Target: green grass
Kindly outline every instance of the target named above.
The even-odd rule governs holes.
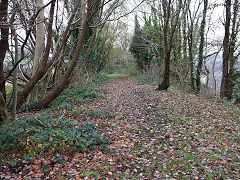
[[[144,85],[142,84],[147,84],[155,86],[159,84],[160,80],[159,77],[155,76],[157,75],[145,74],[139,74],[137,77],[139,84]]]
[[[86,170],[83,175],[85,177],[96,177],[100,175],[99,172],[90,170]]]
[[[103,74],[110,78],[117,77],[123,77],[132,76],[136,76],[140,73],[139,72],[134,64],[130,64],[120,63],[119,64],[115,64],[114,66],[110,68],[104,68],[106,69],[102,70],[102,74]]]
[[[128,74],[120,73],[115,73],[113,74],[106,74],[107,77],[111,78],[124,77],[128,77],[129,75]]]
[[[6,93],[7,95],[12,93],[12,85],[7,83],[5,89],[6,87]]]

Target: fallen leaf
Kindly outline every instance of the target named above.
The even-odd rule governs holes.
[[[222,143],[224,146],[228,146],[228,145],[227,141],[223,141]]]

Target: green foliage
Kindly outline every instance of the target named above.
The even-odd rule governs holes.
[[[101,138],[100,130],[97,125],[90,121],[85,121],[83,124],[79,121],[62,117],[59,118],[59,114],[55,115],[48,112],[42,112],[39,116],[35,117],[23,116],[19,117],[19,119],[8,124],[0,125],[0,153],[13,150],[17,152],[19,150],[23,151],[25,154],[29,154],[31,156],[45,152],[50,152],[48,153],[65,151],[74,152],[83,152],[88,151],[95,148],[100,145],[103,149],[107,149],[106,145],[108,144],[108,141],[102,137]]]
[[[91,84],[92,84],[99,87],[107,83],[108,83],[109,79],[108,77],[103,74],[99,73],[100,74],[96,74],[92,76],[91,80]],[[103,89],[99,90],[99,88],[96,89],[95,87],[95,91],[100,91],[98,92],[103,93],[103,91],[106,91]]]
[[[9,151],[14,151],[18,152],[18,150],[23,151],[26,159],[37,154],[45,152],[50,152],[48,153],[66,151],[73,152],[77,151],[81,152],[90,150],[100,146],[103,151],[107,150],[107,140],[101,137],[101,128],[85,117],[96,116],[100,118],[113,117],[111,113],[98,111],[94,112],[84,109],[79,109],[77,105],[92,102],[103,94],[105,92],[97,87],[106,82],[108,78],[105,76],[99,74],[92,77],[91,78],[89,83],[80,88],[74,87],[70,87],[64,90],[59,97],[55,99],[50,108],[34,117],[29,116],[28,114],[20,116],[17,120],[0,126],[0,154]],[[81,120],[77,120],[73,119],[74,116],[82,117]],[[71,115],[72,119],[68,116]]]
[[[141,85],[146,84],[153,85],[155,86],[159,84],[160,78],[159,80],[158,76],[149,74],[144,73],[146,74],[141,74],[137,76],[139,84],[143,84]]]
[[[153,17],[150,16],[148,19],[146,15],[144,15],[145,25],[141,28],[137,18],[137,16],[135,16],[135,27],[134,34],[132,38],[132,41],[130,45],[130,51],[134,56],[136,59],[136,63],[138,68],[142,71],[147,71],[150,67],[151,62],[155,59],[156,63],[160,66],[160,61],[164,56],[164,52],[162,44],[161,46],[163,39],[162,34],[162,30],[158,23],[157,24],[158,18],[157,20],[156,10],[155,12],[152,8],[153,13]]]
[[[128,75],[127,74],[115,73],[113,74],[108,74],[106,75],[110,78],[123,77],[128,77]]]
[[[126,69],[125,70],[126,73],[130,76],[137,76],[138,74],[138,72],[134,66],[131,66]]]
[[[93,72],[97,71],[98,72],[106,65],[102,62],[101,55],[101,46],[100,48],[101,37],[96,37],[96,33],[98,33],[94,31],[97,31],[96,28],[90,28],[88,33],[87,35],[86,42],[84,46],[85,51],[84,56],[89,56],[84,58],[87,64],[87,67],[88,71]],[[91,24],[97,24],[99,20],[100,12],[101,0],[99,1],[97,1],[92,5],[97,7],[92,7],[97,10],[96,11],[91,19],[90,25]]]
[[[80,56],[79,55],[80,67],[82,68],[83,63],[85,68],[90,72],[94,72],[96,71],[98,72],[101,68],[105,66],[105,65],[102,61],[101,56],[100,58],[101,53],[100,48],[101,37],[99,36],[96,37],[96,32],[95,34],[96,29],[94,26],[98,23],[101,9],[100,7],[102,2],[100,1],[102,0],[94,2],[92,8],[93,8],[95,12],[91,18],[90,23],[92,27],[89,28],[83,48],[83,49]],[[71,34],[71,39],[66,46],[65,56],[66,60],[72,59],[77,46],[79,36],[82,22],[80,21],[79,21],[73,25],[73,30]],[[77,13],[77,18],[82,19],[80,18],[81,14],[81,13]],[[75,6],[75,4],[73,1],[72,5]]]
[[[118,69],[112,68],[111,69],[109,68],[105,69],[101,72],[105,74],[110,74],[108,75],[112,74],[116,74],[117,70]]]
[[[63,109],[71,109],[75,106],[73,105],[79,105],[88,102],[92,102],[97,98],[101,96],[102,96],[103,92],[94,88],[89,89],[87,86],[85,87],[79,88],[75,87],[71,87],[64,90],[61,94],[61,95],[56,98],[51,105],[52,108],[55,109],[59,107],[60,107]],[[94,81],[98,81],[100,80],[96,80]]]
[[[7,83],[6,86],[6,94],[8,95],[12,93],[12,85]]]
[[[198,62],[196,78],[197,92],[198,93],[200,92],[201,82],[200,78],[201,78],[202,67],[203,63],[203,59],[204,43],[205,39],[204,34],[205,30],[206,18],[208,2],[208,0],[204,0],[204,4],[203,17],[201,24],[200,31],[200,36],[201,40],[200,38],[199,53]]]
[[[233,99],[235,103],[235,104],[240,105],[240,69],[239,71],[236,67],[234,70],[234,72],[232,76],[230,76],[231,85],[232,84],[234,85],[233,90]],[[237,62],[236,63],[237,65]]]
[[[104,75],[110,78],[115,77],[122,77],[133,76],[137,76],[139,72],[137,70],[136,66],[135,66],[131,64],[129,65],[125,63],[120,62],[122,63],[115,63],[114,67],[108,68],[106,68],[102,71],[101,71],[103,75]]]
[[[152,55],[149,51],[149,47],[148,49],[149,42],[144,39],[150,39],[146,36],[143,35],[147,35],[143,32],[147,29],[147,25],[148,27],[150,22],[151,25],[151,22],[145,21],[145,26],[142,30],[141,28],[136,15],[135,18],[135,27],[134,34],[130,47],[130,51],[134,56],[136,59],[136,63],[139,69],[142,71],[149,69],[150,64],[152,59]]]

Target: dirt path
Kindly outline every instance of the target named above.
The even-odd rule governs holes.
[[[117,148],[115,159],[117,156],[117,161],[111,161],[114,166],[112,178],[141,179],[177,179],[188,178],[192,179],[211,178],[223,179],[240,177],[239,158],[239,129],[239,117],[237,112],[213,99],[209,99],[193,95],[179,91],[167,92],[161,92],[155,91],[154,87],[146,85],[139,85],[135,79],[126,77],[113,79],[104,87],[108,92],[101,103],[96,103],[94,109],[100,109],[107,108],[117,113],[115,121],[109,122],[116,130],[110,133],[114,141],[110,148]]]
[[[170,121],[163,113],[165,99],[161,97],[162,93],[154,90],[154,87],[146,85],[138,85],[137,80],[129,77],[122,78],[114,78],[104,87],[107,91],[105,98],[101,101],[93,105],[91,109],[111,110],[116,113],[116,121],[109,123],[117,129],[111,136],[116,137],[114,140],[114,144],[111,144],[112,148],[117,148],[117,156],[120,156],[121,162],[116,175],[116,177],[121,176],[127,178],[151,178],[153,177],[158,178],[162,177],[161,173],[157,170],[159,166],[157,162],[159,157],[163,158],[163,154],[164,148],[160,145],[171,137],[162,127],[168,125]],[[162,98],[162,102],[158,100]]]
[[[95,101],[91,104],[82,104],[73,108],[70,113],[64,113],[65,116],[76,119],[79,123],[90,123],[94,125],[101,136],[99,136],[109,140],[108,149],[101,145],[86,152],[81,152],[71,153],[65,152],[57,154],[47,154],[44,156],[37,156],[29,161],[22,161],[23,170],[17,171],[17,167],[6,173],[0,175],[0,179],[10,179],[13,171],[26,173],[23,179],[118,179],[231,179],[240,179],[240,121],[239,110],[232,105],[217,99],[202,97],[191,94],[175,89],[170,89],[166,91],[157,92],[153,86],[145,85],[139,85],[136,79],[128,77],[120,78],[113,78],[103,87],[106,91],[103,97]],[[22,177],[22,175],[16,173],[13,177]],[[56,160],[61,157],[60,161]]]

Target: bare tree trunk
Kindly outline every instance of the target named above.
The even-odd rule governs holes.
[[[168,1],[170,2],[164,1],[162,1],[163,10],[164,18],[164,30],[163,28],[164,34],[164,47],[165,51],[164,64],[164,69],[165,69],[164,73],[164,77],[163,81],[159,85],[157,89],[158,90],[167,90],[170,85],[170,79],[169,81],[170,73],[170,61],[171,49],[169,47],[169,42],[168,35],[170,23],[169,24],[171,12],[171,0]]]
[[[192,15],[192,11],[190,6],[191,2],[191,0],[188,0],[187,4],[188,16],[190,23],[188,23],[188,50],[189,58],[190,72],[191,88],[194,92],[196,90],[195,85],[194,68],[194,37],[194,21],[196,17],[195,17],[196,15],[198,10],[195,12],[194,13],[195,15]],[[200,4],[199,5],[200,7]]]
[[[207,92],[209,88],[209,78],[210,72],[208,68],[204,62],[204,65],[206,73],[207,79],[206,86]]]
[[[52,77],[51,75],[52,71],[51,72],[52,68],[50,68],[50,72],[49,70],[45,77],[42,83],[41,97],[45,97],[47,93],[47,91],[50,81]]]
[[[17,98],[17,85],[18,87],[17,76],[18,68],[15,68],[14,72],[13,70],[13,101],[11,109],[12,118],[15,119],[16,114]],[[18,39],[15,31],[15,29],[13,33],[16,38],[15,41],[15,56],[14,65],[17,62],[18,58]]]
[[[4,122],[5,122],[9,121],[9,117],[5,101],[3,96],[1,92],[0,93],[0,124]]]
[[[14,38],[15,36],[15,55],[12,60],[12,64],[14,68],[15,65],[17,65],[15,69],[13,71],[13,93],[12,91],[13,96],[13,100],[11,108],[11,113],[13,120],[15,120],[16,112],[17,95],[17,90],[18,84],[17,80],[18,76],[18,66],[17,62],[19,57],[18,56],[19,54],[18,39],[16,31],[17,30],[13,27],[11,27],[11,34]],[[13,1],[13,5],[14,3],[12,14],[9,20],[9,23],[12,24],[16,15],[17,10],[15,2],[17,1]]]
[[[48,68],[49,68],[49,64],[47,64],[48,59],[52,41],[52,31],[53,19],[55,4],[56,0],[53,0],[51,5],[50,12],[50,16],[48,26],[48,31],[47,29],[48,35],[47,42],[44,54],[39,67],[38,68],[36,73],[29,82],[18,96],[17,105],[17,109],[19,109],[23,104],[27,97],[38,82],[45,74]]]
[[[1,32],[0,37],[0,91],[2,94],[3,99],[6,100],[5,82],[4,79],[4,67],[3,63],[5,58],[6,52],[8,48],[8,41],[9,29],[7,24],[8,14],[8,0],[3,0],[1,1],[0,10],[0,19],[2,24],[0,27]],[[6,23],[6,25],[3,24]]]
[[[45,40],[44,35],[45,37],[44,25],[44,21],[43,23],[44,17],[44,10],[42,10],[39,14],[37,18],[36,33],[36,42],[34,58],[34,63],[32,75],[33,76],[35,75],[39,66],[41,59],[42,54],[43,56],[43,52],[45,44]],[[28,103],[37,102],[38,98],[38,85],[36,85],[33,89],[30,95]],[[37,0],[37,9],[41,8],[43,5],[43,0]]]
[[[193,24],[191,24],[190,31],[190,35],[188,39],[189,49],[189,58],[190,66],[191,82],[191,86],[192,90],[195,90],[195,82],[194,73],[194,69],[193,54]],[[193,23],[192,21],[191,23]]]
[[[169,51],[168,51],[165,56],[165,66],[164,71],[165,69],[164,74],[164,78],[161,84],[158,86],[157,90],[164,90],[168,89],[168,88],[170,85],[170,79],[169,81],[170,73],[170,56],[171,52]]]
[[[82,50],[89,30],[89,26],[90,20],[95,12],[94,0],[88,0],[88,5],[89,9],[88,9],[86,18],[83,24],[83,27],[81,33],[79,34],[78,43],[71,63],[68,68],[64,74],[63,78],[61,80],[58,84],[49,95],[35,105],[30,108],[32,109],[40,109],[48,107],[48,106],[55,98],[61,94],[61,93],[66,87],[70,82],[74,72],[74,70],[78,62],[78,58]]]
[[[214,85],[214,93],[216,97],[217,94],[217,86],[215,74],[215,66],[218,55],[220,52],[222,48],[221,47],[215,56],[212,67],[212,73]]]
[[[223,44],[223,59],[222,72],[222,76],[221,87],[220,96],[221,98],[229,96],[228,95],[228,84],[229,76],[228,78],[229,64],[229,48],[230,34],[230,30],[231,12],[231,0],[226,0],[226,15],[225,30],[225,34]]]
[[[62,71],[62,66],[64,58],[64,56],[62,55],[59,60],[57,64],[56,64],[54,69],[55,69],[53,77],[53,80],[54,88],[60,80],[63,74]],[[63,50],[64,53],[65,49],[65,47]]]
[[[165,58],[164,56],[165,62],[165,66],[164,77],[161,83],[158,87],[157,90],[167,90],[170,85],[170,61],[172,49],[174,44],[173,43],[174,36],[178,22],[180,12],[182,5],[182,1],[179,1],[179,5],[175,18],[175,24],[172,22],[170,22],[172,10],[171,5],[172,1],[170,0],[169,1],[165,0],[163,1],[162,2],[164,18],[164,30],[163,28],[164,34],[164,40]],[[174,19],[173,20],[174,22]]]

